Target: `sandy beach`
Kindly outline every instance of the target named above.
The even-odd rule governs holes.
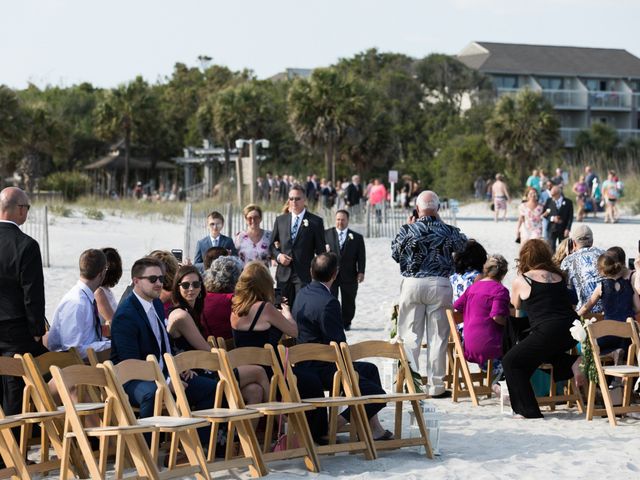
[[[307,473],[301,461],[282,462],[273,466],[272,478],[294,479],[304,478],[384,479],[455,478],[491,479],[496,478],[637,478],[640,474],[640,420],[622,419],[614,430],[604,418],[588,422],[574,410],[560,409],[539,420],[518,420],[501,414],[498,398],[481,401],[481,407],[474,408],[468,398],[455,405],[450,399],[430,400],[437,407],[440,421],[440,455],[430,461],[415,448],[381,454],[379,459],[368,462],[356,456],[321,457],[322,472],[316,475]],[[51,217],[49,230],[52,267],[45,269],[47,316],[51,320],[56,304],[78,278],[77,262],[80,253],[87,248],[116,247],[122,255],[125,273],[120,283],[114,290],[118,298],[128,283],[130,267],[134,260],[154,249],[182,248],[184,234],[182,224],[152,218],[108,215],[102,221],[90,220],[79,213],[71,217]],[[357,298],[357,313],[348,336],[349,342],[388,338],[390,308],[399,295],[400,276],[398,266],[390,257],[390,239],[367,239],[367,270]],[[519,247],[514,241],[516,204],[510,205],[510,221],[495,223],[486,204],[473,204],[460,209],[457,224],[466,235],[481,242],[489,253],[501,253],[508,259],[510,271],[504,283],[508,288],[514,276],[514,263]],[[637,255],[640,217],[624,216],[620,223],[614,225],[604,224],[601,218],[586,220],[593,230],[595,245],[604,248],[616,245],[623,247],[630,258]],[[383,422],[391,429],[393,411],[387,407],[382,414]],[[233,472],[230,477],[249,478],[245,472]]]

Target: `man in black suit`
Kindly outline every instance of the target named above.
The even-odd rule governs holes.
[[[289,212],[277,217],[272,231],[270,248],[272,256],[277,261],[276,280],[283,296],[287,298],[289,305],[293,304],[297,292],[311,281],[310,268],[311,262],[315,255],[325,251],[323,219],[306,210],[305,203],[305,191],[301,186],[295,185],[289,190],[288,203]]]
[[[47,351],[42,344],[41,339],[45,332],[45,304],[43,271],[39,244],[20,230],[19,226],[25,223],[30,207],[29,199],[25,192],[15,187],[8,187],[0,192],[0,355],[12,357],[17,353],[30,353],[36,356]],[[8,415],[21,413],[22,409],[22,396],[24,384],[19,377],[2,376],[2,404],[4,413]]]
[[[237,256],[237,250],[232,239],[230,237],[220,234],[224,226],[224,217],[218,211],[212,211],[207,217],[207,225],[211,233],[197,242],[196,253],[194,260],[194,265],[202,272],[204,268],[204,257],[208,249],[214,247],[221,247],[227,249],[230,255]]]
[[[551,189],[551,196],[546,202],[544,207],[545,211],[543,215],[550,221],[547,229],[548,241],[554,253],[556,249],[556,245],[569,236],[573,220],[573,204],[571,200],[563,197],[561,186],[553,186]]]
[[[363,189],[358,175],[352,175],[352,182],[346,187],[345,192],[345,203],[348,208],[352,208],[360,206],[361,199],[363,198]]]
[[[338,274],[338,256],[332,252],[325,252],[314,258],[311,264],[311,273],[313,281],[299,292],[292,309],[292,314],[296,320],[298,327],[298,343],[314,343],[329,344],[333,341],[338,342],[347,342],[342,322],[339,302],[331,293],[330,289]],[[371,395],[384,393],[381,383],[377,367],[369,362],[355,362],[354,367],[359,375],[359,384],[362,395]],[[334,364],[322,362],[309,362],[307,370],[316,373],[325,390],[331,389],[336,368]],[[392,434],[383,428],[379,421],[377,414],[385,404],[367,404],[365,408],[371,427],[373,435],[376,440],[391,438]],[[338,422],[339,428],[349,422],[349,409],[340,414]]]
[[[336,226],[325,231],[325,240],[330,252],[335,252],[339,259],[339,273],[332,285],[331,292],[337,299],[340,290],[342,310],[342,318],[345,330],[350,330],[356,307],[355,302],[358,286],[364,279],[366,260],[366,254],[363,236],[348,228],[349,220],[349,213],[345,210],[337,210],[336,215]]]
[[[111,359],[115,364],[127,359],[145,359],[150,354],[155,356],[165,376],[168,376],[163,357],[164,353],[172,353],[172,348],[165,324],[164,304],[159,300],[164,278],[164,265],[158,260],[151,257],[145,257],[135,262],[131,270],[133,289],[132,293],[120,303],[114,315],[111,328]],[[188,400],[196,410],[211,408],[213,404],[217,382],[210,378],[187,370],[182,378],[187,385],[185,390]],[[140,418],[153,416],[156,387],[155,382],[132,380],[123,385],[132,405],[140,407]],[[198,430],[201,441],[207,442],[209,437],[208,429],[203,428]]]

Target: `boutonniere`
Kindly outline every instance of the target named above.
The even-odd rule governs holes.
[[[309,225],[309,223],[307,219],[304,219],[303,222],[304,227],[308,227]]]
[[[349,239],[352,240],[354,239],[352,238],[354,238],[352,233],[349,233],[348,236]]]
[[[566,203],[564,200],[561,205],[564,206]]]

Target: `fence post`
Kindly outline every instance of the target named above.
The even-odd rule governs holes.
[[[367,206],[365,210],[365,227],[366,237],[369,238],[371,237],[370,213],[370,211],[368,205]]]
[[[231,238],[233,238],[233,227],[234,219],[232,215],[233,213],[233,207],[231,203],[226,203],[225,206],[225,217],[227,220],[227,235]]]
[[[48,223],[48,207],[45,203],[43,211],[43,229],[44,257],[44,266],[48,268],[50,265],[49,244]]]

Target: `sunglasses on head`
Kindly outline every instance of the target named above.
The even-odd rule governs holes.
[[[148,275],[150,276],[145,276],[137,277],[143,279],[147,279],[149,282],[153,284],[159,281],[163,284],[165,277],[164,275]]]
[[[179,283],[179,285],[182,289],[187,290],[191,287],[193,287],[193,289],[198,289],[202,286],[200,281],[186,282],[187,281]]]

